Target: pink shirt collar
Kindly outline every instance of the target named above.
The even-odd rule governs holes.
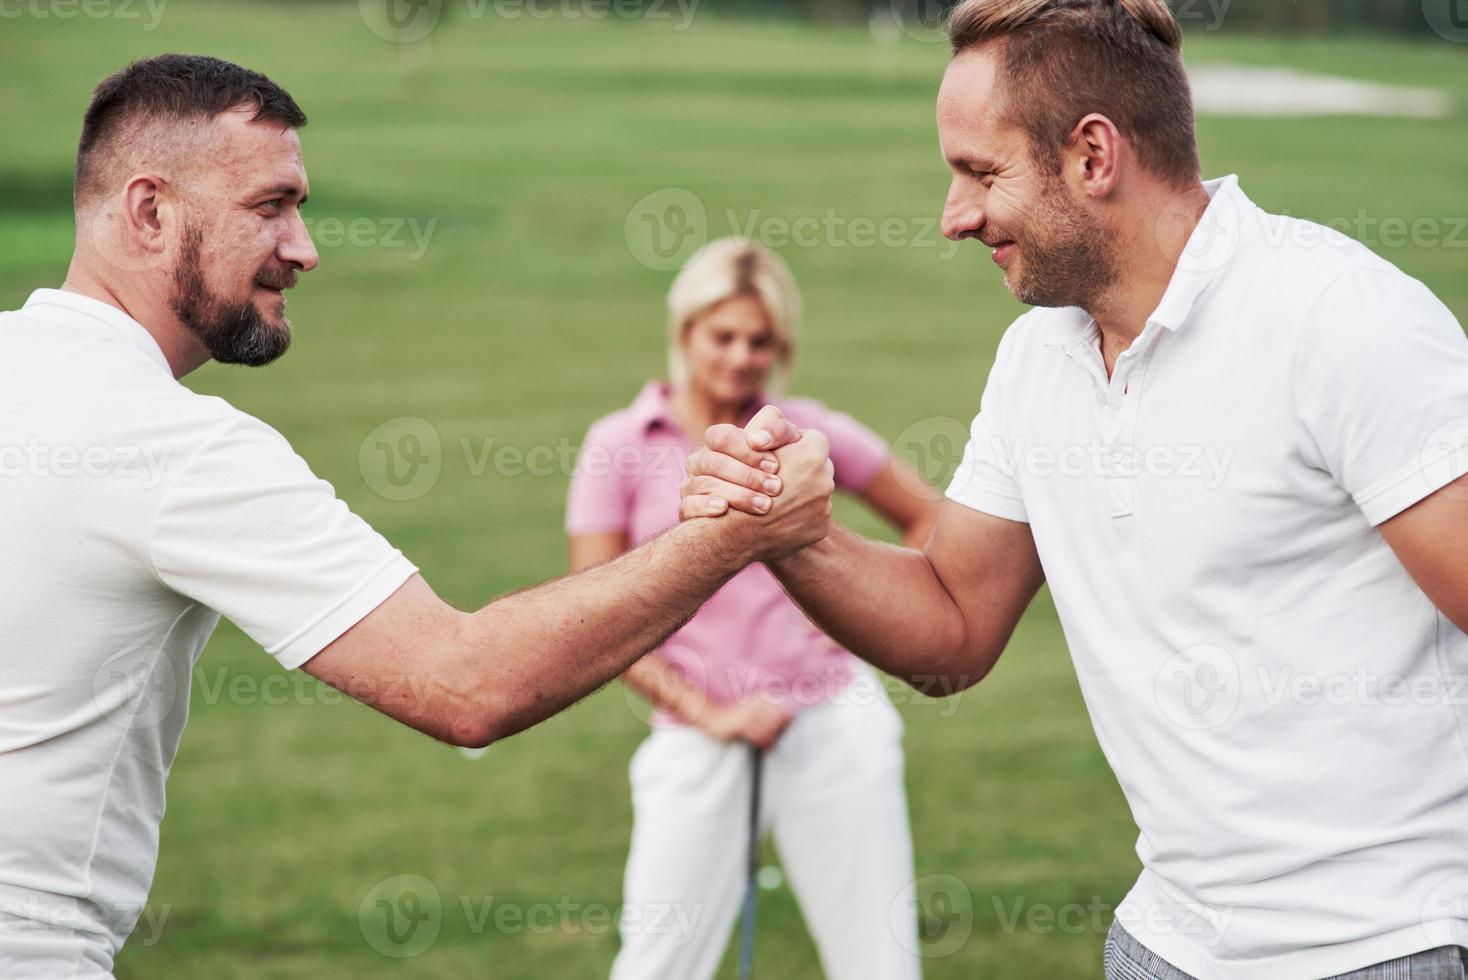
[[[682,430],[672,416],[669,403],[672,391],[671,383],[660,380],[651,380],[643,387],[630,407],[631,417],[639,432],[646,434],[658,428],[682,434]],[[740,424],[747,423],[760,408],[767,403],[765,395],[760,392],[740,416]]]

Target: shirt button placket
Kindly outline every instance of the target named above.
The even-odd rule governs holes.
[[[1111,406],[1106,413],[1105,429],[1110,454],[1109,459],[1112,476],[1107,479],[1112,518],[1121,518],[1135,514],[1136,492],[1140,468],[1139,454],[1135,444],[1138,409],[1143,382],[1155,347],[1154,338],[1142,337],[1136,346],[1123,355],[1124,365],[1120,362],[1112,380]]]

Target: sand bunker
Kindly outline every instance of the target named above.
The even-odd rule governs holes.
[[[1382,85],[1348,78],[1314,74],[1283,67],[1264,67],[1223,64],[1205,64],[1189,70],[1198,114],[1241,116],[1299,116],[1354,115],[1437,118],[1449,115],[1453,106],[1443,90]]]

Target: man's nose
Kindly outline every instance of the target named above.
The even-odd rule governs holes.
[[[986,221],[980,193],[974,189],[966,187],[955,177],[945,202],[942,217],[942,233],[946,239],[957,241],[964,237],[976,237],[982,229]]]
[[[290,227],[290,233],[280,243],[277,250],[279,258],[298,267],[303,271],[310,271],[316,267],[319,261],[319,256],[303,219],[297,211]]]

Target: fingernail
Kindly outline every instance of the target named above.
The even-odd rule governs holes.
[[[775,473],[778,469],[778,464],[773,459],[761,459],[760,468],[769,473]]]
[[[762,485],[764,490],[769,494],[774,495],[779,493],[781,489],[781,482],[773,478],[764,480]]]
[[[770,445],[772,441],[771,435],[765,431],[759,431],[753,435],[753,441],[755,445],[762,448]]]
[[[762,495],[756,495],[752,502],[755,509],[762,513],[769,510],[772,504],[769,498]]]

